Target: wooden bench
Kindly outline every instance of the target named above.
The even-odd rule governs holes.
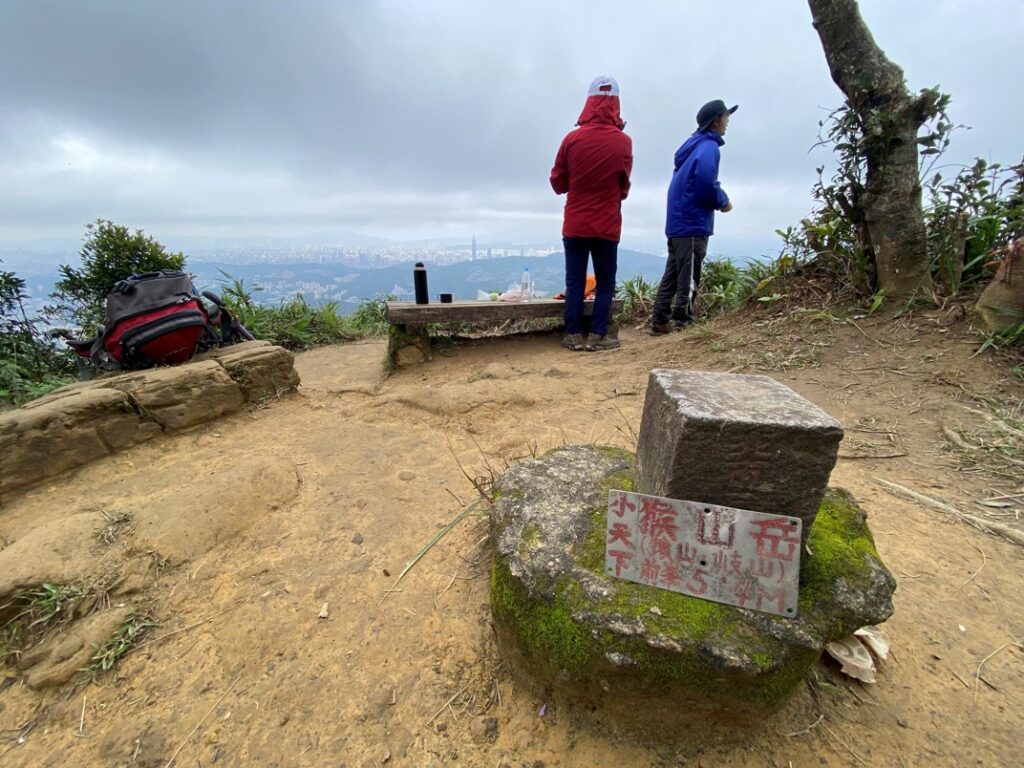
[[[395,301],[386,302],[386,316],[391,325],[389,348],[389,357],[393,365],[398,365],[398,353],[403,347],[415,345],[428,361],[431,356],[427,324],[465,323],[498,323],[510,320],[544,318],[562,318],[564,309],[564,301],[552,299],[534,299],[526,302],[476,301],[455,301],[451,303],[417,304],[413,302]],[[590,317],[593,312],[593,301],[584,301],[584,317]],[[616,297],[612,304],[612,316],[621,309],[622,301]],[[613,323],[608,334],[615,335],[617,331]]]

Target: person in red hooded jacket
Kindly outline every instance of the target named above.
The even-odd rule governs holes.
[[[631,138],[623,131],[625,125],[620,116],[619,86],[613,78],[601,75],[591,83],[585,105],[577,121],[578,127],[565,136],[558,151],[550,177],[551,186],[557,194],[567,194],[562,231],[566,263],[565,334],[561,344],[572,351],[610,349],[619,347],[619,340],[607,336],[617,268],[617,248],[621,233],[621,203],[628,195],[633,158]],[[582,333],[584,291],[588,262],[592,257],[597,284],[590,333],[585,344]]]

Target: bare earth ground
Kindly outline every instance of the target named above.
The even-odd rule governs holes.
[[[659,339],[624,331],[621,351],[577,355],[561,349],[553,335],[461,343],[423,364],[381,379],[379,342],[318,350],[299,356],[302,391],[256,410],[98,462],[56,483],[32,490],[0,512],[0,543],[13,545],[39,525],[90,510],[134,510],[159,518],[167,491],[195,499],[207,516],[223,501],[204,478],[265,467],[298,475],[298,491],[280,497],[262,486],[230,508],[237,519],[230,535],[195,546],[204,523],[183,512],[177,550],[141,599],[161,624],[113,670],[83,689],[38,693],[16,681],[0,693],[0,765],[160,766],[173,765],[334,766],[919,766],[1019,766],[1024,702],[1024,600],[1020,594],[1024,549],[885,491],[873,478],[885,478],[974,514],[1020,527],[1024,487],[1012,461],[997,473],[978,465],[969,444],[992,445],[1005,437],[980,394],[1019,404],[1024,387],[1002,364],[971,356],[979,344],[963,324],[935,312],[909,320],[839,324],[824,315],[738,316]],[[478,494],[470,480],[564,443],[595,442],[634,448],[648,374],[655,366],[770,374],[826,409],[848,428],[832,483],[849,489],[866,509],[881,554],[899,582],[889,631],[894,651],[873,686],[852,682],[827,663],[781,714],[728,747],[700,747],[700,733],[667,734],[664,744],[639,743],[552,701],[521,686],[502,664],[490,625],[485,517],[468,516],[421,559],[382,604],[381,600],[407,563]],[[141,547],[147,533],[127,531],[112,547]],[[1001,507],[979,505],[978,500],[1015,494]]]

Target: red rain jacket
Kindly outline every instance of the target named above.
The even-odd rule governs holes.
[[[631,138],[623,131],[625,123],[620,119],[619,96],[596,95],[588,97],[575,129],[564,138],[558,151],[550,177],[551,186],[557,194],[568,193],[564,212],[563,237],[593,237],[619,242],[621,233],[621,203],[628,195],[633,158]]]

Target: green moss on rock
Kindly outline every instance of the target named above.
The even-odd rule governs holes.
[[[795,637],[789,619],[759,613],[755,617],[734,607],[630,582],[607,578],[604,572],[606,496],[605,492],[587,518],[586,534],[572,551],[576,570],[554,582],[553,601],[528,594],[525,586],[510,572],[507,557],[496,558],[491,581],[491,605],[504,639],[511,639],[529,661],[531,673],[543,671],[547,679],[588,685],[599,677],[623,679],[696,700],[734,701],[737,710],[774,709],[797,690],[824,644]],[[837,583],[842,580],[855,587],[869,588],[881,565],[862,513],[848,494],[832,488],[823,501],[808,542],[813,555],[802,558],[799,622],[820,640],[834,633],[836,621],[830,612]],[[630,472],[602,478],[602,491],[633,488],[632,456],[622,450],[604,448],[597,451],[629,462]],[[540,532],[527,526],[520,540],[524,549],[532,548]]]
[[[822,592],[830,590],[836,579],[841,577],[853,582],[863,584],[870,580],[873,575],[869,560],[880,561],[871,533],[866,524],[865,516],[848,493],[831,487],[825,495],[810,533],[807,546],[812,554],[803,558],[801,572],[801,592],[800,609],[809,608],[815,598],[822,597]]]
[[[559,675],[566,672],[575,677],[580,676],[585,670],[594,650],[585,630],[558,601],[529,600],[522,585],[512,578],[506,563],[496,562],[491,575],[491,607],[496,618],[512,630],[527,655],[542,661],[551,675]]]

